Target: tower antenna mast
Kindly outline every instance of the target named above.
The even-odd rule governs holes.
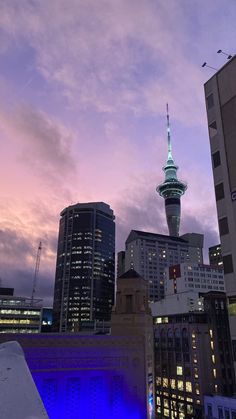
[[[37,284],[38,276],[39,272],[40,260],[42,247],[42,243],[40,240],[37,252],[35,267],[33,283],[33,286],[31,298],[31,305],[33,305],[34,298]]]

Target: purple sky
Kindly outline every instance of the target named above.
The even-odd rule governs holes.
[[[205,61],[218,69],[225,63],[226,57],[215,52],[219,49],[235,54],[236,25],[236,1],[208,0],[69,0],[0,0],[0,126],[1,130],[0,175],[0,275],[5,286],[15,285],[17,293],[31,295],[35,258],[39,240],[43,240],[43,247],[37,296],[45,297],[47,305],[51,302],[54,281],[55,259],[59,214],[62,209],[71,203],[102,200],[110,204],[115,212],[117,227],[117,250],[121,250],[131,228],[142,229],[167,234],[163,200],[155,192],[156,185],[163,180],[162,168],[167,156],[165,106],[169,102],[174,160],[179,166],[179,177],[188,182],[188,189],[182,200],[182,214],[181,233],[196,231],[205,233],[205,247],[218,243],[218,233],[204,99],[203,84],[214,72],[200,65]]]

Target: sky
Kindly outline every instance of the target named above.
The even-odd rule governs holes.
[[[164,178],[162,169],[167,157],[166,126],[166,103],[169,102],[173,156],[179,167],[178,176],[187,182],[188,188],[182,199],[181,233],[196,232],[205,234],[205,256],[208,247],[219,242],[203,84],[214,74],[214,70],[200,67],[204,61],[217,69],[226,63],[227,57],[216,52],[220,49],[231,54],[235,53],[236,26],[236,5],[234,0],[146,0],[0,0],[0,274],[3,286],[14,286],[17,295],[31,296],[35,262],[38,244],[42,240],[42,250],[36,297],[43,298],[45,305],[51,305],[53,293],[59,216],[61,210],[74,202],[106,201],[114,211],[116,218],[116,250],[124,249],[126,238],[132,228],[168,235],[163,200],[156,192],[156,187]]]

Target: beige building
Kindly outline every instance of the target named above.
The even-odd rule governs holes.
[[[236,354],[236,239],[235,241],[236,233],[236,55],[230,61],[225,64],[213,77],[206,82],[205,87],[205,92],[207,113],[213,171],[217,209],[220,236],[225,278],[226,294],[227,292],[231,334],[234,352],[234,357]]]

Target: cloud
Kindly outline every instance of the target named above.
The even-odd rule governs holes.
[[[73,138],[72,133],[68,130],[59,122],[51,118],[42,111],[26,106],[22,106],[7,114],[3,115],[0,120],[0,125],[14,139],[21,151],[21,158],[23,162],[29,165],[31,170],[40,176],[44,176],[49,181],[64,180],[68,174],[75,172],[75,163],[72,156],[71,147]]]
[[[167,3],[142,0],[122,0],[110,2],[109,0],[91,0],[86,2],[71,0],[68,4],[63,0],[52,0],[48,2],[33,2],[25,0],[20,3],[16,1],[4,2],[1,13],[0,22],[4,32],[12,41],[21,38],[30,45],[35,53],[35,64],[38,71],[49,83],[54,83],[55,89],[59,87],[64,96],[75,109],[92,109],[102,113],[126,112],[128,110],[137,114],[144,114],[148,112],[163,113],[163,101],[172,100],[176,118],[194,123],[201,123],[199,108],[203,103],[203,95],[197,87],[202,81],[202,72],[189,58],[186,42],[187,34],[186,23],[190,9],[171,0]],[[185,83],[181,83],[183,72],[185,76]],[[17,15],[19,19],[13,19]],[[189,111],[194,108],[195,112]]]

